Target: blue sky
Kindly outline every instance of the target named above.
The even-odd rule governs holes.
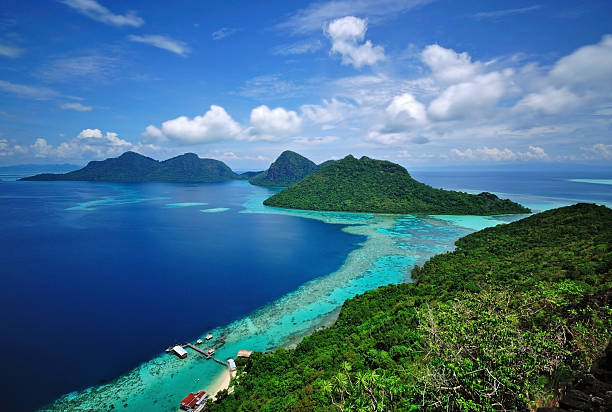
[[[167,2],[95,0],[21,1],[5,0],[0,15],[0,164],[72,162],[80,164],[134,150],[160,160],[189,151],[219,159],[236,169],[263,169],[284,149],[296,150],[318,162],[351,154],[389,159],[409,167],[442,165],[556,163],[610,164],[612,160],[612,4],[608,1],[531,1],[375,0],[298,2],[274,1],[179,1]]]

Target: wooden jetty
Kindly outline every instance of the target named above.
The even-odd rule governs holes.
[[[212,355],[205,351],[189,343],[188,343],[183,346],[194,350],[199,353],[206,357],[206,359],[210,359],[212,356]]]

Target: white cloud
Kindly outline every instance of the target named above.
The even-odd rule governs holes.
[[[224,27],[212,33],[212,36],[213,40],[220,40],[224,38],[228,37],[234,34],[238,31],[238,29],[229,27]]]
[[[28,146],[20,146],[18,145],[10,146],[6,140],[0,140],[0,156],[15,155],[22,155],[39,158],[91,160],[93,158],[101,158],[117,156],[128,150],[139,151],[143,150],[154,151],[160,149],[153,145],[133,144],[118,137],[118,134],[114,132],[108,132],[104,133],[98,129],[84,129],[74,138],[62,142],[55,146],[49,143],[43,138],[39,138],[35,139],[34,143]]]
[[[414,122],[421,123],[425,123],[427,120],[427,116],[425,106],[420,102],[416,100],[412,94],[408,93],[406,93],[394,97],[390,104],[387,106],[386,111],[390,121],[396,124],[410,124]]]
[[[3,43],[0,43],[0,56],[6,57],[13,58],[19,57],[23,52],[23,49],[22,49],[18,47]]]
[[[435,79],[443,83],[447,83],[452,84],[471,80],[478,74],[482,72],[483,66],[480,62],[472,62],[470,56],[465,52],[457,53],[453,50],[442,47],[436,44],[425,47],[421,54],[421,60],[430,68]]]
[[[116,77],[119,61],[117,57],[108,56],[94,54],[96,55],[90,55],[74,57],[62,58],[46,63],[42,68],[38,70],[37,75],[45,81],[50,82],[63,82],[70,83],[74,82],[76,78],[90,82],[93,80],[98,81],[107,81]]]
[[[511,76],[513,72],[509,69],[503,73],[493,72],[477,76],[472,80],[452,85],[445,90],[435,99],[430,104],[428,108],[428,113],[433,119],[440,120],[451,120],[472,117],[481,117],[487,110],[491,108],[504,96],[507,87],[506,82],[507,78]]]
[[[42,157],[46,157],[50,154],[53,149],[53,147],[47,143],[47,141],[43,138],[37,138],[31,148],[34,154],[34,156],[39,158]]]
[[[84,105],[80,103],[64,103],[59,107],[65,110],[72,110],[76,111],[83,112],[91,111],[94,108],[91,106]]]
[[[336,136],[324,136],[322,137],[299,137],[294,139],[294,142],[305,145],[310,146],[315,146],[327,144],[337,141],[340,138]]]
[[[323,105],[309,104],[302,105],[300,109],[301,111],[302,118],[314,124],[322,125],[326,128],[332,127],[346,118],[351,111],[355,110],[355,106],[351,104],[343,102],[334,98],[330,100],[323,99]]]
[[[367,29],[367,21],[350,15],[342,18],[332,21],[325,30],[326,35],[330,38],[332,44],[331,53],[339,53],[342,57],[342,63],[346,65],[352,65],[358,69],[366,65],[373,65],[380,61],[385,59],[384,49],[380,46],[375,46],[368,40],[363,43]]]
[[[164,137],[173,140],[186,144],[193,144],[206,143],[223,140],[234,139],[238,137],[242,130],[240,124],[233,120],[223,107],[215,105],[211,105],[209,110],[203,116],[196,116],[192,119],[185,116],[181,116],[177,118],[163,122],[160,129],[150,124],[146,129],[143,136],[159,140]]]
[[[580,99],[574,94],[566,88],[555,88],[549,87],[540,92],[531,93],[524,97],[516,104],[515,108],[518,110],[532,110],[548,114],[552,114],[561,113],[576,107],[580,104]]]
[[[535,5],[527,7],[507,9],[485,12],[479,12],[474,14],[473,17],[477,19],[495,19],[503,17],[515,15],[522,14],[537,10],[542,8],[542,5]]]
[[[139,27],[144,24],[144,20],[138,16],[132,10],[123,15],[111,13],[111,11],[94,0],[59,0],[64,4],[72,8],[81,14],[97,21],[107,24],[117,26],[122,26]]]
[[[267,105],[262,105],[251,110],[250,121],[251,126],[247,134],[247,140],[261,140],[276,141],[297,135],[301,130],[302,124],[302,120],[298,114],[294,111],[288,111],[281,107],[270,109]]]
[[[76,138],[79,139],[83,139],[96,138],[100,139],[103,137],[102,133],[100,129],[84,129],[78,134]]]
[[[602,159],[612,159],[612,144],[598,143],[588,147],[580,147],[581,150],[587,152],[589,158]]]
[[[462,151],[456,148],[450,150],[450,152],[456,157],[467,160],[494,161],[524,161],[535,160],[546,161],[551,159],[542,147],[530,145],[527,151],[523,152],[517,152],[513,151],[508,148],[500,149],[495,147],[491,148],[486,146],[474,150],[469,148]]]
[[[598,44],[585,46],[578,49],[569,55],[562,58],[556,62],[550,73],[551,80],[559,84],[576,87],[586,87],[597,91],[608,90],[612,87],[612,35],[605,35]]]
[[[378,21],[385,18],[393,18],[400,14],[434,1],[432,0],[336,0],[334,1],[319,1],[311,3],[308,7],[301,9],[289,16],[287,20],[277,25],[276,29],[288,30],[295,34],[302,34],[320,31],[329,21],[348,15],[360,15],[367,16],[372,19]]]
[[[184,56],[188,54],[190,50],[186,43],[170,38],[172,37],[161,35],[131,35],[127,38],[133,42],[148,44],[158,48],[166,50],[179,55]]]
[[[1,80],[0,81],[0,90],[11,93],[23,98],[29,98],[37,100],[47,100],[54,97],[59,97],[62,95],[56,91],[46,87],[42,87],[25,85],[17,84]]]
[[[166,140],[166,138],[163,133],[160,129],[152,125],[148,125],[145,129],[145,131],[140,134],[148,140],[156,141],[160,142]]]

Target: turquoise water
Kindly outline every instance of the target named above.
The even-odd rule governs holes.
[[[187,207],[202,206],[206,205],[209,203],[201,202],[179,202],[177,203],[172,203],[166,204],[166,207],[171,208],[178,208]]]
[[[230,210],[230,208],[222,207],[218,207],[220,208],[213,208],[205,209],[201,209],[200,212],[207,213],[216,213],[225,212]]]
[[[583,183],[602,184],[608,185],[612,185],[612,179],[567,179],[572,182]]]

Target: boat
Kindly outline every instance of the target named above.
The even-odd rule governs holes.
[[[206,340],[209,340],[213,338],[213,335],[212,334],[208,334],[206,337]]]
[[[199,345],[203,343],[202,339],[199,339],[195,342]]]
[[[209,348],[211,349],[208,349],[207,353],[212,356],[213,355],[215,354],[215,349],[213,348]]]

